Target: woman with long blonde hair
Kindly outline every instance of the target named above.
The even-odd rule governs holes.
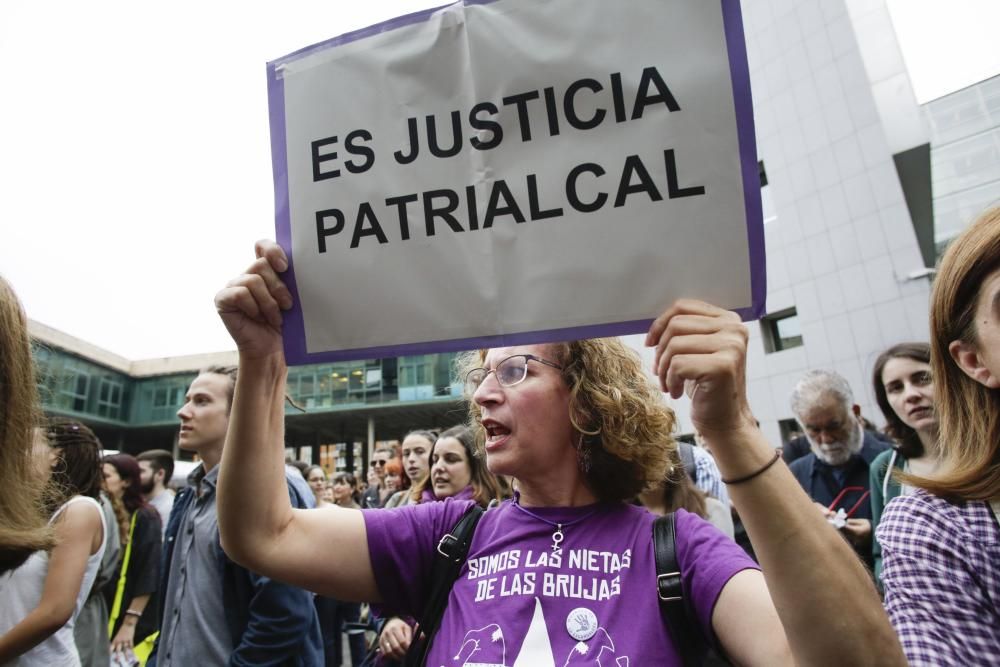
[[[931,299],[931,367],[934,380],[940,451],[939,463],[933,475],[899,475],[902,483],[922,487],[916,493],[894,499],[887,507],[877,532],[883,555],[882,577],[888,610],[911,664],[958,665],[986,664],[1000,655],[1000,422],[1000,207],[987,211],[950,245],[940,263]]]
[[[25,314],[17,297],[8,282],[0,275],[0,509],[0,575],[19,566],[35,551],[52,548],[53,536],[42,510],[42,484],[33,476],[32,434],[40,419],[37,403],[36,384]]]

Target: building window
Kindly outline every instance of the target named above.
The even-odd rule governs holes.
[[[766,353],[773,353],[803,345],[800,322],[798,318],[796,309],[794,307],[773,314],[767,315],[760,320]]]
[[[153,396],[153,408],[166,408],[170,406],[170,400],[169,396],[170,390],[166,387],[158,387],[154,389]]]
[[[114,419],[120,419],[123,389],[122,383],[110,378],[102,377],[99,382],[98,401],[98,414],[103,417]]]
[[[59,404],[62,408],[78,412],[86,411],[90,382],[90,376],[83,370],[71,367],[66,367],[63,372],[62,385],[59,392]]]
[[[161,380],[157,380],[155,385],[146,389],[145,394],[147,400],[151,399],[148,411],[150,421],[177,421],[176,413],[184,405],[188,382],[188,378],[170,378]]]
[[[416,355],[399,358],[398,372],[399,382],[399,400],[427,400],[435,397],[435,383],[434,373],[437,355],[430,354],[428,355]]]
[[[760,184],[760,188],[762,208],[762,215],[764,224],[769,224],[777,219],[777,214],[773,198],[773,194],[770,188],[767,175],[763,161],[758,161],[758,172]]]
[[[778,421],[781,437],[783,445],[787,445],[792,440],[804,435],[797,420],[793,418],[787,418]]]

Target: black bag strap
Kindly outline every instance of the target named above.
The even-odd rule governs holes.
[[[696,474],[697,463],[694,451],[694,446],[688,443],[681,441],[677,441],[678,451],[684,471],[693,483],[697,484],[697,472]]]
[[[698,625],[685,601],[681,575],[676,553],[676,542],[674,514],[670,513],[657,518],[653,524],[654,552],[657,576],[656,584],[661,610],[667,621],[668,628],[685,666],[702,665],[705,649]]]
[[[432,566],[430,593],[417,627],[403,665],[423,666],[429,646],[440,625],[450,592],[468,555],[472,539],[478,522],[485,510],[474,503],[456,523],[450,532],[442,537],[437,546],[437,555]],[[418,641],[418,634],[423,634],[423,641]]]

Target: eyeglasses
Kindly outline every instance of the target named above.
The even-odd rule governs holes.
[[[508,387],[513,386],[523,381],[527,375],[528,361],[535,361],[559,370],[563,370],[562,366],[551,361],[529,354],[521,354],[508,357],[499,362],[494,369],[478,368],[469,371],[466,376],[464,388],[467,395],[472,395],[485,380],[490,373],[495,373],[497,380],[501,386]]]
[[[814,439],[819,437],[824,433],[836,438],[844,433],[845,427],[844,421],[834,420],[824,424],[804,424],[804,428],[807,434]]]
[[[371,468],[372,467],[380,466],[384,466],[386,465],[388,461],[387,460],[377,459],[373,459],[370,463]]]

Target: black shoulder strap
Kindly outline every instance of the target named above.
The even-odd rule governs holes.
[[[697,483],[696,470],[697,464],[694,452],[694,446],[688,443],[681,441],[677,441],[678,449],[683,469],[693,483]]]
[[[670,513],[655,519],[653,526],[654,551],[657,575],[656,585],[661,609],[667,621],[668,627],[683,664],[687,666],[701,665],[704,651],[704,646],[697,623],[693,618],[685,601],[680,570],[676,554],[675,525],[674,514]]]
[[[476,526],[484,511],[479,505],[473,504],[463,515],[448,534],[443,536],[437,545],[437,554],[432,568],[430,593],[422,615],[418,620],[419,624],[403,664],[417,666],[423,665],[431,642],[438,629],[446,607],[449,594],[467,557]],[[416,640],[420,634],[424,635],[422,641]]]

